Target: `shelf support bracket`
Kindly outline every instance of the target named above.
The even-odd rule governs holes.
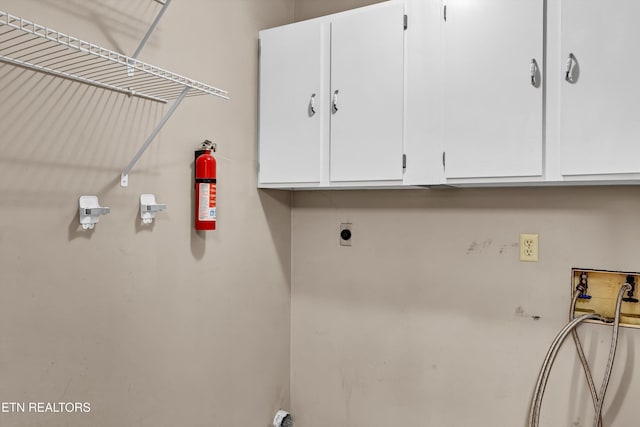
[[[173,103],[170,108],[144,143],[127,166],[123,170],[121,174],[121,181],[120,183],[121,187],[128,187],[128,175],[133,167],[151,143],[158,134],[182,101],[187,95],[190,89],[187,85],[178,97]]]
[[[158,24],[167,8],[171,2],[171,0],[165,0],[161,9],[145,35],[134,53],[130,58],[136,59],[146,44],[148,40]]]
[[[151,35],[157,26],[163,15],[171,2],[171,0],[166,0],[163,2],[157,2],[163,5],[158,14],[150,26],[148,30],[133,54],[130,58],[129,63],[130,65],[127,70],[127,76],[132,77],[135,72],[135,68],[130,64],[133,64],[146,44]]]

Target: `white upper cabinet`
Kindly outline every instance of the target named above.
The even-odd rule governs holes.
[[[331,20],[331,105],[330,181],[372,181],[403,180],[403,156],[404,8],[402,3],[393,2],[360,9],[349,14],[337,15]]]
[[[259,112],[259,184],[305,183],[319,183],[321,174],[322,124],[324,115],[329,113],[324,107],[328,98],[327,89],[323,83],[323,74],[328,66],[323,60],[323,53],[325,41],[325,29],[319,21],[310,21],[263,31],[260,34],[260,87]]]
[[[559,183],[640,182],[640,87],[633,79],[635,70],[640,68],[640,56],[634,54],[640,35],[640,0],[394,0],[261,32],[259,147],[259,186],[267,188],[373,188],[447,184],[457,186]]]
[[[541,80],[543,67],[544,17],[543,0],[446,0],[443,11],[444,109],[444,125],[445,173],[448,183],[460,179],[479,179],[489,181],[493,178],[541,177],[543,172],[543,84]]]
[[[442,156],[444,150],[442,134],[443,113],[442,108],[443,92],[442,41],[442,0],[405,0],[405,12],[409,18],[405,38],[405,111],[404,152],[406,156],[406,168],[403,182],[408,185],[435,185],[444,183],[444,174]]]
[[[404,3],[391,1],[260,32],[261,53],[260,57],[259,186],[274,188],[306,188],[403,186],[404,54]]]
[[[640,2],[636,0],[613,0],[607,1],[585,0],[563,0],[561,14],[561,42],[562,68],[554,77],[562,80],[560,87],[561,97],[560,120],[560,169],[566,180],[581,175],[618,174],[640,173],[640,87],[635,80],[635,74],[640,68],[640,59],[637,54],[637,48],[640,37]]]

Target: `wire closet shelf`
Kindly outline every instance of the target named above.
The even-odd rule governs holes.
[[[174,73],[107,49],[10,14],[0,11],[0,61],[17,66],[140,98],[166,103],[179,98],[184,92],[184,96],[213,95],[226,99],[230,99],[226,91]]]

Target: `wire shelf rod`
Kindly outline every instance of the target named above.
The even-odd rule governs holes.
[[[146,88],[144,87],[137,81],[134,82],[127,82],[129,89],[155,96],[154,93],[157,92],[156,87]],[[109,79],[101,78],[98,80],[103,81],[111,85],[122,87],[123,86],[119,80],[115,76]]]
[[[51,68],[58,69],[62,71],[69,72],[67,68],[72,67],[79,66],[83,64],[88,65],[92,64],[87,59],[83,57],[76,52],[72,52],[72,53],[50,58],[42,57],[41,65]],[[83,71],[83,73],[77,75],[85,76]],[[102,69],[106,66],[102,65]]]
[[[75,74],[81,74],[89,73],[97,69],[104,69],[105,67],[104,63],[97,58],[93,58],[90,60],[85,60],[77,62],[62,65],[59,68],[64,71]],[[108,67],[121,69],[122,68],[115,64],[112,64]]]
[[[44,45],[48,45],[48,42],[46,40],[36,44],[33,44],[25,48],[23,47],[18,47],[19,45],[24,44],[30,42],[30,40],[26,40],[16,44],[9,47],[9,49],[16,48],[12,51],[7,51],[6,47],[3,51],[6,56],[11,56],[16,54],[20,52],[24,52],[22,56],[26,56],[32,53],[28,50]],[[20,57],[15,57],[18,59]]]
[[[133,84],[141,75],[144,76],[146,75],[139,73],[132,77],[128,77],[126,69],[119,67],[102,67],[102,69],[96,69],[89,71],[83,71],[82,73],[90,74],[94,78],[98,80],[106,80],[110,79],[114,80],[118,80],[117,77],[120,76],[120,80],[130,86],[133,86]],[[147,76],[152,80],[157,82],[157,78],[153,76]],[[175,82],[169,82],[169,84],[175,85]],[[139,90],[141,88],[136,88]]]
[[[150,87],[168,85],[175,87],[177,86],[172,82],[160,83],[152,76],[144,75],[138,75],[133,77],[129,77],[124,73],[123,73],[121,68],[117,70],[110,70],[107,72],[99,72],[94,70],[87,74],[94,76],[98,79],[106,81],[114,85],[127,85],[135,88],[140,91],[144,91],[148,89],[143,83],[150,82]],[[178,86],[178,87],[182,88],[182,86]]]
[[[26,37],[26,34],[20,34],[18,36],[3,40],[0,44],[5,45],[1,47],[4,49],[10,49],[14,47],[28,43],[33,43],[33,39],[29,38]],[[10,43],[13,42],[15,43]]]
[[[104,65],[98,64],[94,61],[95,62],[89,62],[82,60],[84,61],[73,61],[63,65],[57,64],[51,66],[46,63],[42,65],[62,71],[71,74],[80,76],[91,79],[98,80],[93,77],[93,73],[86,70],[94,69],[96,71],[105,69]],[[116,67],[110,66],[107,68],[114,68]]]
[[[74,73],[70,73],[69,71],[69,74],[78,75],[84,78],[87,78],[93,80],[99,81],[103,81],[104,83],[123,88],[128,88],[126,89],[132,90],[133,85],[114,85],[109,81],[97,78],[98,72],[101,69],[94,69],[94,70],[90,72]],[[58,67],[55,69],[61,70],[67,72],[65,67]],[[134,90],[137,90],[138,92],[137,88]]]
[[[42,44],[36,40],[50,40],[54,46],[64,46],[72,51],[80,52],[88,58],[99,58],[107,64],[112,63],[117,64],[125,70],[133,70],[133,74],[142,73],[156,76],[159,84],[165,81],[173,81],[179,89],[185,85],[194,90],[191,94],[196,95],[210,94],[228,99],[228,92],[185,77],[160,68],[109,50],[96,45],[18,17],[0,11],[0,27],[7,26],[28,35],[30,39],[36,41],[20,54],[20,58],[15,58],[13,49],[8,53],[4,48],[0,52],[5,63],[11,60],[22,65],[31,64],[33,69],[47,69],[49,74],[55,74],[57,67],[37,62],[48,56],[37,55],[39,59],[35,59],[27,54],[33,54],[33,49]],[[78,81],[89,80],[95,80],[83,75],[74,75],[66,71],[58,73],[69,79],[76,77]],[[137,88],[127,89],[120,87],[120,91],[137,91]],[[126,88],[131,87],[125,83]],[[96,80],[94,84],[100,82]],[[105,87],[110,85],[105,83]]]
[[[22,59],[20,58],[30,57],[29,60],[34,61],[46,56],[47,56],[63,52],[65,52],[70,55],[75,54],[78,52],[70,51],[63,46],[57,46],[46,43],[42,47],[38,49],[33,49],[38,47],[37,45],[33,45],[28,47],[29,48],[20,49],[17,53],[21,51],[21,55],[17,55],[15,59]],[[13,54],[7,50],[9,49],[3,49],[3,53],[6,57]],[[42,55],[36,56],[42,52],[46,52]]]
[[[7,34],[11,33],[14,30],[10,29],[9,30],[4,32],[0,32],[0,37],[2,37]]]
[[[116,86],[125,86],[135,88],[137,91],[146,92],[150,91],[156,88],[169,87],[173,87],[181,90],[184,86],[176,86],[173,82],[165,83],[159,83],[151,77],[143,75],[132,77],[122,76],[121,70],[113,70],[108,73],[89,74],[94,78],[98,80],[103,81]]]
[[[176,92],[179,88],[166,88],[166,89],[162,91],[158,90],[151,92],[155,96],[162,97],[160,98],[166,97],[166,99],[174,99],[174,98],[178,92]],[[197,94],[187,93],[186,97],[193,97],[200,96]]]
[[[171,87],[172,88],[167,88],[164,90],[160,88],[154,88],[153,90],[149,90],[141,89],[140,92],[148,95],[151,96],[169,101],[170,100],[175,99],[175,97],[171,98],[172,97],[162,96],[158,96],[159,93],[168,93],[168,90],[171,90],[173,94],[174,93],[180,93],[175,91],[177,90],[181,90],[179,88]]]
[[[177,92],[178,94],[179,88],[171,87],[158,87],[151,90],[146,90],[149,92],[154,94],[154,96],[161,97],[165,99],[173,99],[168,95],[170,94],[174,94],[174,96]]]
[[[36,65],[27,63],[0,55],[0,60],[19,67],[25,68],[43,73],[52,75],[70,80],[77,81],[89,85],[102,88],[129,95],[152,100],[159,102],[166,103],[166,100],[160,99],[155,97],[129,90],[84,78],[67,74],[59,71]]]
[[[170,88],[165,89],[167,90],[161,91],[154,91],[153,94],[154,96],[165,99],[171,99],[175,98],[178,94],[177,92],[176,94],[176,89]],[[188,94],[185,96],[187,97],[190,95]]]
[[[152,91],[147,91],[148,94],[157,98],[169,100],[174,100],[180,93],[179,88],[169,88],[161,89],[157,88]]]
[[[26,37],[29,35],[26,33],[20,33],[15,36],[8,39],[6,39],[2,41],[0,41],[0,43],[4,43],[9,42],[16,39],[24,37]],[[5,33],[1,34],[4,36],[4,35],[16,32],[16,30],[12,28],[13,29],[11,29]]]
[[[161,94],[163,93],[157,94],[153,94],[156,95],[161,95],[158,97],[163,97],[169,99],[175,99],[181,94],[176,95],[176,94],[172,92],[173,93]]]
[[[182,89],[180,87],[172,86],[166,86],[168,85],[163,86],[157,85],[159,86],[155,86],[152,88],[146,87],[145,89],[144,85],[142,90],[146,93],[147,92],[155,94],[154,95],[155,97],[159,93],[170,93],[168,92],[176,93],[180,93]],[[172,98],[167,98],[170,99],[174,99]]]
[[[157,83],[148,76],[142,75],[134,78],[135,86],[138,90],[143,91],[153,90],[158,89],[163,89],[167,87],[171,87],[179,91],[183,90],[181,86],[179,87],[174,84],[170,82],[164,83]],[[111,84],[118,85],[123,82],[123,78],[116,75],[108,79]]]
[[[15,59],[18,59],[30,62],[38,61],[46,59],[47,62],[68,56],[77,55],[77,52],[68,52],[68,50],[63,48],[56,50],[52,51],[46,48],[37,52],[33,52],[28,54],[16,56]],[[33,57],[32,55],[39,53],[40,51],[47,52],[41,55]],[[54,64],[41,64],[48,66],[55,66],[55,62]],[[49,57],[52,55],[56,55],[57,54],[61,54],[53,57]]]
[[[145,93],[156,98],[164,99],[168,101],[171,100],[175,99],[180,92],[176,92],[179,88],[167,88],[163,90],[158,88],[157,88],[152,91],[143,91],[143,93]],[[174,96],[170,96],[170,94],[172,95]]]

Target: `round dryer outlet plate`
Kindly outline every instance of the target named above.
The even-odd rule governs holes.
[[[291,427],[293,426],[293,422],[290,414],[287,412],[283,410],[279,410],[276,414],[274,418],[273,425],[273,427]]]

